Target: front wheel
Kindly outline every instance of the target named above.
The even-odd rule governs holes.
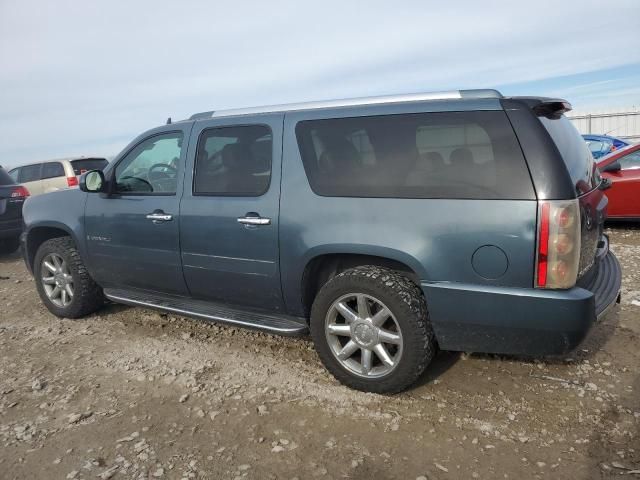
[[[434,356],[436,348],[433,331],[429,321],[425,299],[417,285],[404,275],[386,268],[375,266],[361,266],[342,272],[324,285],[313,303],[311,314],[311,332],[316,349],[325,367],[343,384],[359,390],[378,393],[394,393],[404,390],[416,381]]]
[[[68,318],[78,318],[94,312],[103,305],[104,299],[101,288],[93,281],[82,261],[74,243],[70,237],[60,237],[45,241],[37,251],[34,262],[34,274],[38,292],[41,299],[50,312],[59,317]]]

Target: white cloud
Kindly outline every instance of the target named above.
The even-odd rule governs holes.
[[[537,2],[477,1],[440,2],[400,1],[349,2],[330,0],[314,3],[287,1],[184,2],[120,1],[89,2],[25,0],[0,4],[0,161],[9,164],[76,153],[109,153],[101,150],[121,147],[141,131],[163,122],[167,116],[182,118],[198,110],[387,93],[487,87],[533,81],[640,62],[640,40],[636,26],[640,5],[636,0],[609,1],[606,7],[611,14],[604,14],[599,2],[541,0]]]

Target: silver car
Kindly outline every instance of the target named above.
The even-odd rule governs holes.
[[[86,171],[98,169],[102,170],[109,163],[105,158],[91,157],[73,157],[71,158],[54,160],[29,164],[17,167],[9,171],[10,176],[18,183],[22,184],[27,188],[31,195],[36,195],[69,188],[73,188],[78,186],[78,177]]]

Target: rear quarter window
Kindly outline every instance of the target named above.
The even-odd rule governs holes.
[[[536,199],[524,158],[514,133],[503,111],[475,111],[471,112],[444,112],[311,120],[299,122],[296,127],[296,134],[305,170],[313,192],[323,196],[407,198],[511,199]]]
[[[1,167],[0,168],[0,186],[12,185],[16,183],[15,182],[13,178]]]
[[[31,165],[28,165],[21,167],[18,177],[18,182],[23,183],[41,180],[41,164],[35,164]]]
[[[49,162],[43,164],[41,178],[44,179],[63,177],[65,176],[64,167],[60,162]]]
[[[597,186],[599,180],[594,159],[590,148],[570,121],[566,117],[562,116],[557,119],[551,119],[544,117],[540,117],[540,120],[551,137],[562,158],[573,183],[577,195],[581,195],[590,191]]]

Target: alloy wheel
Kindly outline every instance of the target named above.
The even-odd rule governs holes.
[[[45,293],[50,301],[58,307],[65,308],[72,302],[74,295],[74,287],[73,278],[68,266],[64,259],[58,254],[52,253],[45,256],[41,265],[41,280]]]
[[[392,372],[398,364],[402,355],[403,343],[402,335],[399,324],[390,309],[380,300],[372,296],[361,293],[350,293],[339,298],[332,304],[327,313],[325,321],[325,334],[332,353],[342,366],[354,374],[366,378],[373,378],[385,376]]]

